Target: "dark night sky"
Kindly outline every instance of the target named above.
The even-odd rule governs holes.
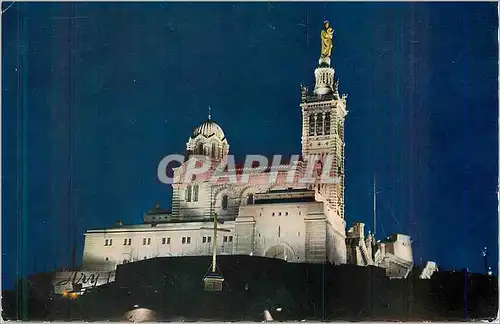
[[[498,146],[498,76],[497,10],[496,3],[325,3],[221,3],[217,4],[107,3],[14,3],[2,17],[2,282],[5,288],[11,287],[17,273],[24,274],[50,270],[71,264],[73,246],[77,246],[77,262],[80,263],[84,229],[108,227],[120,218],[126,223],[141,223],[142,215],[157,202],[166,207],[170,205],[171,188],[157,181],[157,163],[167,154],[182,152],[193,128],[205,119],[208,105],[212,106],[213,118],[224,128],[232,154],[292,154],[300,152],[301,120],[299,83],[311,86],[320,48],[319,35],[325,17],[330,20],[337,33],[332,61],[340,80],[340,91],[349,95],[346,125],[346,219],[349,225],[358,220],[371,224],[372,176],[376,173],[378,188],[379,239],[393,232],[408,233],[413,239],[415,262],[434,260],[444,269],[467,267],[476,273],[484,270],[480,249],[486,244],[490,249],[490,264],[498,264],[497,170]]]

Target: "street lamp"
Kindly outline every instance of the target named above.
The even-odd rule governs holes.
[[[231,232],[227,229],[218,229],[217,226],[218,222],[217,213],[213,213],[214,217],[213,228],[203,227],[200,229],[209,229],[213,230],[213,241],[212,239],[213,244],[212,259],[211,271],[204,277],[205,287],[205,291],[222,291],[222,284],[224,280],[223,276],[219,273],[216,272],[216,266],[217,244],[217,232],[220,231]]]
[[[487,259],[488,254],[487,247],[486,245],[485,247],[481,249],[481,255],[483,256],[484,262],[485,272],[488,273],[489,273],[489,271]]]

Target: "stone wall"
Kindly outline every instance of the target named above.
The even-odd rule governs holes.
[[[82,265],[84,269],[107,270],[115,269],[118,264],[133,262],[156,257],[162,257],[192,255],[210,255],[212,250],[212,240],[204,242],[203,237],[213,236],[213,222],[190,222],[188,223],[178,223],[158,224],[154,226],[148,225],[125,226],[117,228],[98,230],[90,230],[85,233],[85,242]],[[223,254],[233,254],[235,221],[219,225],[219,228],[226,228],[229,232],[218,232],[218,253]],[[233,236],[232,242],[224,241],[224,236]]]

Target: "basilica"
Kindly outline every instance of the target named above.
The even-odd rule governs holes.
[[[312,90],[302,85],[297,110],[297,118],[302,117],[301,151],[300,158],[294,161],[284,162],[273,169],[278,175],[278,180],[271,184],[266,181],[270,168],[250,176],[249,182],[243,183],[214,182],[202,176],[186,181],[187,161],[174,169],[172,204],[171,210],[166,210],[157,205],[145,214],[143,224],[125,225],[120,222],[111,228],[86,230],[83,261],[79,271],[85,274],[107,274],[100,277],[110,281],[118,265],[151,258],[210,255],[213,250],[213,241],[217,242],[215,248],[217,255],[247,255],[282,259],[288,262],[310,263],[355,264],[361,266],[376,266],[384,268],[389,278],[405,278],[413,266],[411,241],[408,235],[395,234],[378,241],[371,232],[365,234],[363,222],[346,227],[349,215],[345,215],[344,200],[345,179],[344,166],[344,125],[347,114],[347,96],[339,92],[339,83],[330,59],[333,46],[333,30],[326,21],[321,34],[321,53],[315,72],[315,84]],[[219,125],[210,116],[193,130],[186,142],[186,158],[195,155],[202,155],[214,161],[224,159],[230,152],[230,139]],[[331,169],[338,181],[331,183],[302,184],[298,180],[291,183],[281,181],[279,176],[292,169],[303,170],[309,159],[327,154],[333,156]],[[214,241],[213,220],[215,212],[221,221]],[[234,173],[239,174],[245,170],[243,166],[235,166]],[[58,279],[64,278],[64,273],[58,273]],[[72,288],[63,286],[60,291]]]

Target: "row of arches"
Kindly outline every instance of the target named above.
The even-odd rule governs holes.
[[[309,136],[322,135],[330,135],[331,129],[331,114],[330,112],[327,112],[323,113],[309,114]]]
[[[208,156],[214,158],[219,158],[217,159],[223,158],[224,154],[224,148],[214,143],[207,145],[206,146],[203,142],[199,142],[195,147],[193,154],[198,155]]]
[[[320,83],[331,85],[333,84],[333,73],[322,73],[317,77],[317,81]]]

